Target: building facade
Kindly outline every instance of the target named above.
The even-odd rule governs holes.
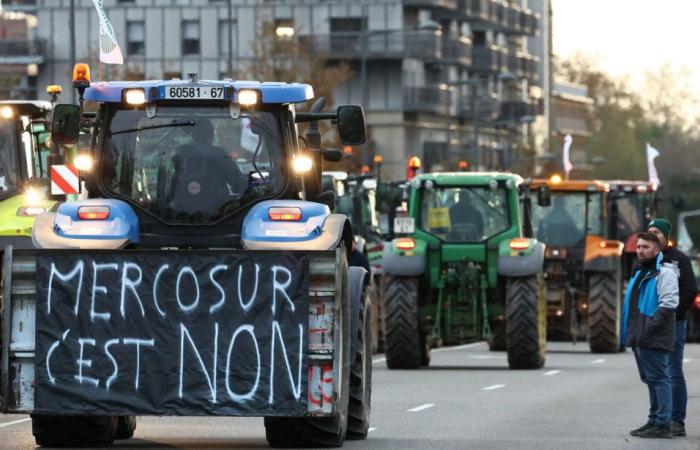
[[[370,141],[363,148],[352,149],[357,164],[371,164],[374,153],[383,155],[383,173],[395,179],[404,177],[406,162],[413,155],[421,157],[426,169],[455,169],[460,160],[468,160],[473,168],[500,169],[511,167],[524,148],[532,152],[540,151],[547,139],[533,139],[535,125],[544,112],[542,105],[547,87],[542,84],[549,76],[548,61],[533,54],[530,48],[549,48],[544,42],[538,47],[531,41],[544,39],[540,28],[541,16],[528,8],[528,2],[540,11],[548,11],[548,0],[332,0],[104,0],[104,5],[126,59],[124,66],[98,66],[98,42],[99,24],[92,0],[9,0],[10,7],[34,13],[38,19],[37,38],[46,40],[45,57],[37,78],[40,91],[48,84],[63,84],[65,100],[70,98],[69,73],[73,61],[90,61],[94,79],[185,77],[194,71],[202,78],[241,77],[255,57],[254,46],[262,23],[274,23],[279,36],[298,40],[313,51],[349,65],[352,76],[334,92],[335,103],[361,104],[365,107]],[[71,3],[74,7],[75,44],[71,46]]]

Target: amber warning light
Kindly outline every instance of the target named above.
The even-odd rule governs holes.
[[[530,244],[529,239],[513,239],[509,244],[509,248],[512,250],[524,250],[528,249]]]
[[[300,221],[302,217],[302,213],[301,208],[295,207],[272,207],[268,209],[268,216],[270,220],[275,221]]]
[[[75,88],[85,88],[90,86],[90,70],[88,65],[84,63],[79,63],[74,66],[73,71],[72,81]]]
[[[408,250],[412,250],[416,247],[416,243],[414,239],[410,238],[400,238],[396,240],[395,247],[399,250],[407,251]]]

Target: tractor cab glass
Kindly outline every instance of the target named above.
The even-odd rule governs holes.
[[[192,224],[216,222],[246,204],[279,191],[284,184],[283,167],[284,146],[276,113],[266,111],[252,111],[243,113],[235,119],[231,117],[229,106],[179,106],[159,105],[155,116],[140,109],[117,109],[112,111],[108,129],[102,138],[101,175],[104,188],[118,197],[123,197],[167,222]]]
[[[560,191],[552,193],[552,201],[551,206],[543,207],[537,204],[533,205],[532,223],[536,238],[549,246],[558,247],[571,247],[584,246],[586,234],[601,235],[601,197],[599,193],[575,192]]]
[[[20,177],[20,165],[18,151],[17,134],[16,123],[14,119],[7,120],[0,118],[0,198],[3,198],[14,193],[19,189]]]
[[[476,187],[444,187],[429,189],[421,189],[421,228],[447,242],[482,242],[508,229],[509,225],[508,208],[506,190],[502,188]]]

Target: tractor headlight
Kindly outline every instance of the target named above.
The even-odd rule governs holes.
[[[124,96],[125,102],[131,105],[142,105],[146,103],[145,93],[143,89],[129,89],[125,91]]]
[[[0,117],[4,119],[9,119],[13,117],[14,115],[14,110],[9,106],[5,106],[1,108],[0,109]]]
[[[311,158],[305,155],[297,155],[293,160],[293,168],[296,173],[301,174],[309,172],[312,168],[313,164]]]
[[[238,93],[238,104],[247,106],[254,105],[258,103],[258,92],[254,90],[248,89],[241,89]]]
[[[93,160],[91,156],[87,154],[80,154],[74,159],[73,164],[79,171],[84,172],[88,172],[92,169],[93,165]]]

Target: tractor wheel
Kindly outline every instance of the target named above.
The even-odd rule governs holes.
[[[537,276],[507,278],[506,293],[506,332],[508,361],[510,369],[539,369],[544,365],[546,349],[546,310],[543,297],[538,287],[539,281]]]
[[[619,351],[620,340],[621,286],[619,272],[610,273],[602,272],[600,273],[591,273],[589,279],[588,302],[588,322],[589,334],[588,338],[591,352],[598,353],[615,353]]]
[[[266,417],[264,421],[266,437],[270,446],[275,448],[284,447],[342,447],[347,433],[350,384],[351,346],[350,296],[349,292],[348,269],[347,264],[337,270],[344,270],[342,294],[345,298],[342,311],[336,324],[341,329],[340,349],[342,356],[342,363],[340,389],[337,402],[339,414],[333,417]]]
[[[32,431],[37,445],[48,447],[97,447],[110,446],[114,441],[117,429],[118,421],[118,416],[60,416],[32,415]]]
[[[370,313],[371,320],[370,327],[370,333],[369,335],[371,351],[372,354],[379,352],[382,338],[381,333],[382,335],[380,324],[378,317],[378,303],[377,298],[378,296],[376,284],[372,283],[366,288],[367,297],[372,309]]]
[[[507,349],[506,329],[505,322],[501,320],[491,322],[491,331],[492,333],[487,339],[488,346],[490,351],[506,351]]]
[[[418,315],[418,295],[419,283],[417,278],[388,276],[386,280],[385,304],[386,308],[386,361],[389,369],[414,369],[426,364],[430,360],[426,356],[427,351],[425,347],[424,340],[419,332]]]
[[[118,418],[115,439],[131,439],[133,436],[136,428],[137,422],[135,416],[119,416]]]
[[[369,291],[363,296],[364,300],[362,307],[358,309],[360,325],[357,329],[358,344],[351,367],[348,419],[347,439],[358,440],[366,439],[369,431],[371,398],[372,362],[372,344],[370,340],[372,329],[372,316],[373,312]]]

